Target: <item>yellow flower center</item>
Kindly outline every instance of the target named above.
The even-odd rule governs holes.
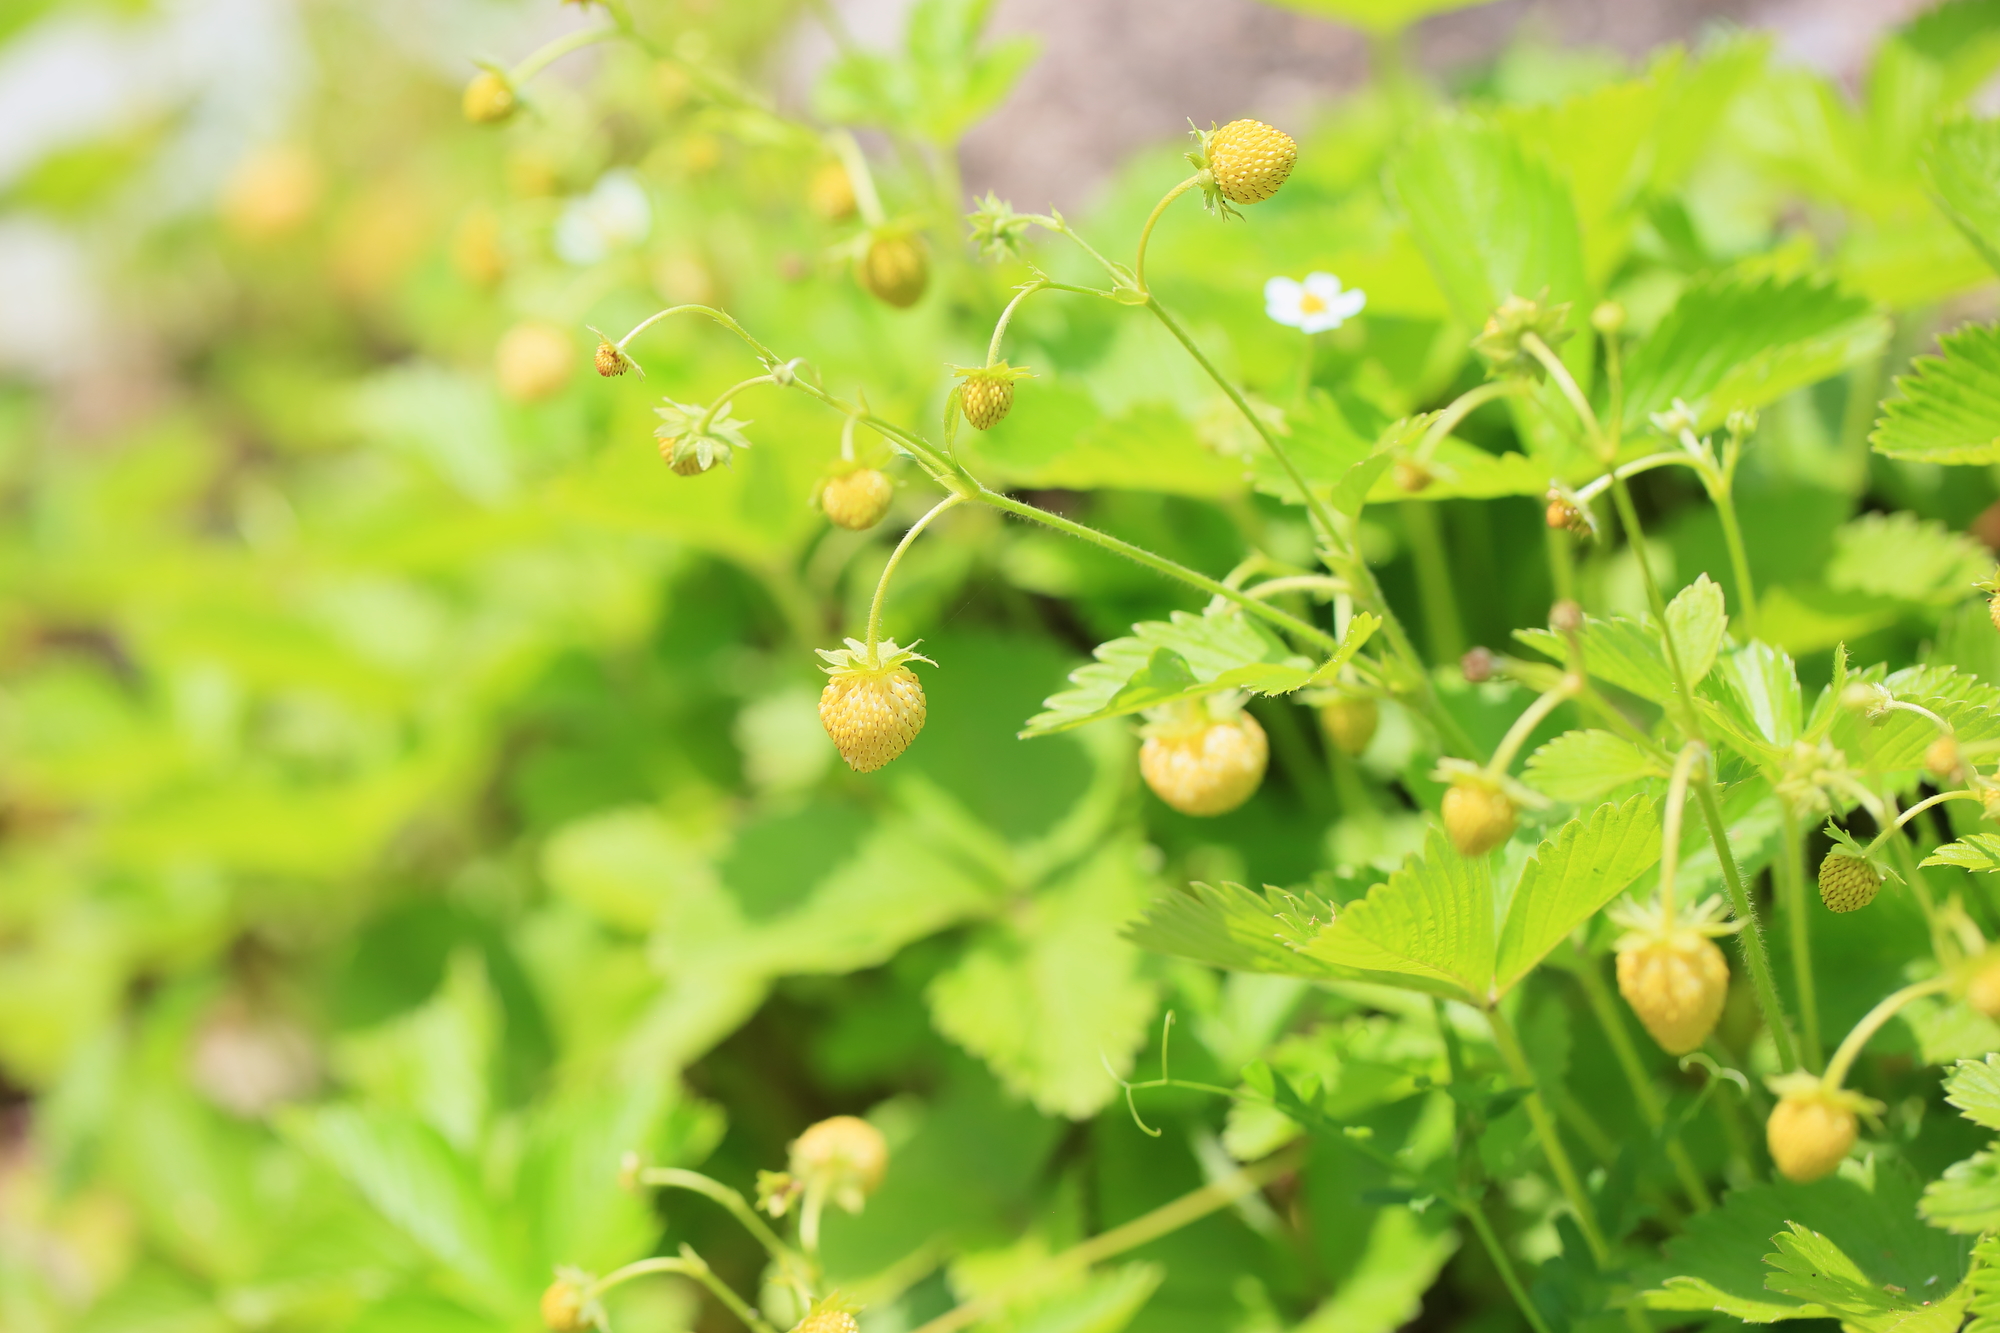
[[[1311,292],[1306,292],[1301,295],[1299,305],[1300,313],[1308,315],[1322,313],[1328,308],[1328,303],[1322,298]]]

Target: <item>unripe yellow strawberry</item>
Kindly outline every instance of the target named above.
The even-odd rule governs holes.
[[[872,653],[861,641],[849,639],[847,649],[818,651],[828,663],[828,679],[818,707],[823,727],[848,765],[858,773],[875,772],[903,753],[921,730],[926,717],[926,702],[921,684],[906,664],[911,660],[931,661],[890,641],[880,642]]]
[[[1820,895],[1825,907],[1837,913],[1846,913],[1868,906],[1875,898],[1882,882],[1881,876],[1866,859],[1840,852],[1831,852],[1822,860],[1817,876]]]
[[[975,429],[987,430],[1005,418],[1012,406],[1014,389],[1011,379],[976,374],[967,378],[962,390],[962,405],[966,419]]]
[[[858,1333],[858,1324],[853,1314],[845,1310],[828,1308],[813,1311],[796,1325],[791,1333]]]
[[[1434,475],[1424,464],[1408,459],[1397,459],[1391,471],[1395,485],[1404,492],[1414,494],[1424,491],[1433,483]]]
[[[502,394],[517,403],[530,403],[551,397],[564,387],[572,371],[572,341],[564,331],[547,323],[531,321],[514,325],[502,337],[495,351],[495,372]]]
[[[864,1199],[878,1188],[887,1169],[888,1149],[884,1135],[866,1120],[843,1114],[813,1124],[791,1145],[788,1165],[790,1174],[809,1187],[823,1189],[833,1200],[851,1212],[859,1212]]]
[[[865,530],[878,524],[886,513],[893,496],[893,485],[883,473],[874,469],[859,469],[826,480],[820,492],[819,505],[829,520],[838,526],[852,530]]]
[[[1460,854],[1469,857],[1482,856],[1506,842],[1516,828],[1517,814],[1513,801],[1495,784],[1468,777],[1455,782],[1446,792],[1442,801],[1442,814],[1447,834]]]
[[[1830,1174],[1847,1155],[1857,1139],[1858,1119],[1846,1095],[1802,1086],[1781,1096],[1767,1122],[1767,1145],[1778,1170],[1789,1180],[1803,1185]]]
[[[2000,1020],[2000,957],[1989,954],[1973,973],[1967,987],[1967,999],[1973,1008],[1989,1018]]]
[[[1321,724],[1330,742],[1345,755],[1358,756],[1366,750],[1378,729],[1380,718],[1379,706],[1374,699],[1365,695],[1354,694],[1339,696],[1323,704],[1319,711]]]
[[[584,1286],[572,1276],[560,1276],[546,1288],[540,1299],[540,1313],[545,1326],[556,1333],[578,1333],[591,1327],[587,1309],[588,1302]]]
[[[1238,808],[1258,789],[1268,763],[1268,742],[1262,727],[1246,712],[1218,718],[1199,703],[1149,727],[1139,758],[1143,779],[1162,801],[1185,815],[1216,816]]]
[[[854,215],[856,208],[856,197],[851,178],[843,165],[835,160],[821,164],[808,183],[808,202],[813,212],[827,222],[841,222]]]
[[[1996,629],[2000,629],[2000,592],[1996,592],[1988,599],[1989,617]]]
[[[908,308],[921,299],[927,287],[929,273],[927,247],[921,235],[888,229],[875,235],[856,267],[857,280],[872,296],[895,308]]]
[[[1718,1023],[1728,994],[1729,970],[1723,954],[1711,939],[1694,931],[1678,931],[1666,938],[1657,938],[1617,951],[1616,971],[1620,991],[1655,1041],[1670,1055],[1682,1055],[1699,1048]]]
[[[492,70],[483,70],[468,82],[462,96],[462,110],[467,120],[477,124],[489,124],[503,121],[513,114],[517,105],[517,98],[513,88],[504,76]]]
[[[634,365],[621,349],[607,339],[601,339],[594,355],[594,364],[598,374],[604,377],[622,376]]]
[[[1222,198],[1233,204],[1253,204],[1272,198],[1288,178],[1296,163],[1297,145],[1290,136],[1263,122],[1242,118],[1204,135],[1202,149],[1206,168]]]
[[[1924,757],[1924,768],[1935,777],[1950,778],[1960,770],[1959,746],[1952,735],[1940,735],[1927,746]]]

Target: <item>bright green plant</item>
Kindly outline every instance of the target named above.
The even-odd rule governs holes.
[[[1298,3],[1369,31],[1380,79],[1296,136],[1243,120],[1136,159],[1087,221],[964,196],[956,149],[1033,60],[1032,41],[987,41],[980,0],[919,0],[896,53],[860,49],[821,5],[840,52],[802,120],[746,77],[781,30],[781,7],[613,4],[453,94],[329,19],[322,57],[393,87],[248,160],[207,225],[145,232],[129,261],[192,354],[181,399],[81,448],[42,389],[4,391],[0,625],[0,1067],[24,1110],[0,1176],[0,1325],[55,1328],[1200,1330],[1683,1327],[1807,1318],[1900,1333],[2000,1322],[1992,1255],[1999,942],[2000,612],[1989,611],[2000,389],[1992,326],[1956,323],[1993,291],[1996,131],[1967,102],[2000,64],[2000,10],[1951,0],[1889,35],[1857,100],[1741,35],[1625,70],[1519,46],[1451,102],[1400,63],[1401,29],[1444,3]],[[145,147],[113,143],[37,168],[8,202],[53,217],[89,217]],[[231,301],[190,301],[171,277],[212,271]],[[603,59],[581,86],[553,77],[587,48]]]

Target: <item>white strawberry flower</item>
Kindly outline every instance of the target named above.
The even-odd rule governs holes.
[[[1314,334],[1335,329],[1361,311],[1366,303],[1365,292],[1359,289],[1343,290],[1340,280],[1333,274],[1313,271],[1301,282],[1282,276],[1269,278],[1264,289],[1267,315],[1278,322]]]

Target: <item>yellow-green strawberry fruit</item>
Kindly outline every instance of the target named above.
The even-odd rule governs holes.
[[[582,1287],[570,1278],[559,1278],[542,1293],[539,1305],[541,1318],[546,1327],[556,1333],[579,1333],[590,1326],[585,1313],[586,1297]]]
[[[893,486],[888,477],[874,468],[858,470],[828,479],[821,490],[820,507],[830,521],[838,526],[852,530],[865,530],[878,524],[886,513],[893,497]]]
[[[1729,972],[1725,958],[1713,941],[1692,931],[1676,931],[1667,938],[1656,938],[1618,951],[1615,967],[1620,991],[1654,1040],[1670,1055],[1685,1055],[1701,1046],[1718,1023],[1728,995]]]
[[[884,669],[848,668],[831,673],[821,696],[819,711],[823,726],[844,760],[858,773],[877,771],[902,753],[921,730],[926,716],[926,702],[921,683],[907,665]]]
[[[1847,1155],[1858,1137],[1858,1123],[1854,1111],[1840,1102],[1817,1091],[1805,1091],[1784,1095],[1767,1120],[1767,1146],[1780,1173],[1795,1183],[1808,1183],[1830,1174]]]
[[[961,403],[965,418],[974,428],[984,431],[997,424],[1007,416],[1014,400],[1014,383],[1010,377],[975,372],[965,378],[961,391]]]
[[[1358,756],[1365,751],[1378,729],[1380,718],[1379,705],[1371,698],[1360,695],[1350,695],[1333,699],[1320,707],[1320,719],[1324,732],[1336,749],[1350,756]]]
[[[1881,885],[1881,876],[1865,859],[1839,852],[1832,852],[1825,857],[1818,870],[1818,885],[1822,901],[1829,910],[1838,913],[1851,912],[1868,906],[1874,899]]]
[[[1223,197],[1235,204],[1254,204],[1273,197],[1288,178],[1296,162],[1297,146],[1292,137],[1265,123],[1247,118],[1230,122],[1209,136],[1206,149],[1210,171]]]
[[[1461,855],[1472,857],[1484,855],[1509,840],[1516,826],[1517,816],[1513,802],[1500,790],[1480,782],[1467,780],[1456,783],[1445,793],[1442,803],[1442,816],[1448,836]]]
[[[918,235],[891,232],[875,236],[857,266],[857,277],[864,289],[881,301],[895,308],[908,308],[921,299],[928,285],[928,255],[924,240]]]
[[[1181,813],[1193,816],[1216,816],[1240,807],[1259,787],[1268,761],[1268,742],[1262,727],[1246,713],[1224,720],[1204,720],[1163,730],[1147,737],[1140,752],[1140,770],[1147,784],[1161,800]]]
[[[497,123],[508,118],[516,108],[517,100],[513,89],[504,77],[488,69],[478,74],[469,81],[462,95],[462,110],[467,120],[479,124]]]
[[[795,1326],[791,1333],[858,1333],[858,1323],[852,1314],[842,1310],[826,1309],[813,1312]]]

